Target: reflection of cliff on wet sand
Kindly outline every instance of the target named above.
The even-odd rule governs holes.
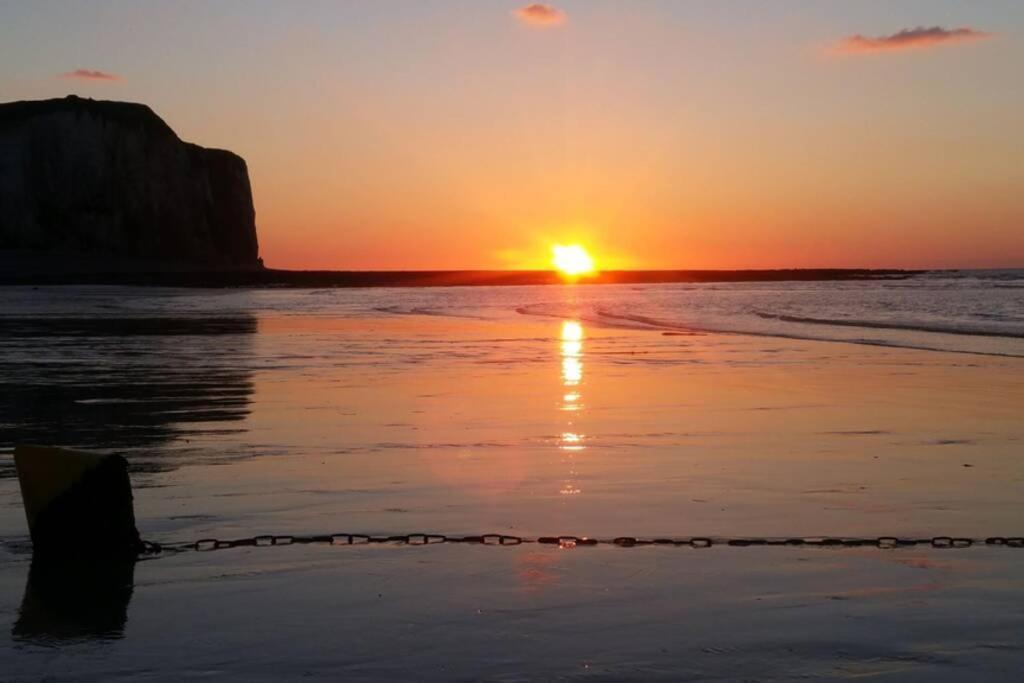
[[[251,365],[252,341],[258,326],[255,317],[246,314],[214,318],[0,318],[0,414],[5,422],[0,450],[7,450],[19,443],[38,443],[71,447],[121,450],[148,449],[143,458],[154,448],[220,423],[235,423],[247,417],[253,388]],[[159,457],[156,462],[134,458],[134,469],[168,469],[175,464]],[[10,476],[14,472],[0,472],[0,476]]]
[[[19,616],[12,633],[14,638],[44,644],[55,641],[109,639],[122,638],[127,618],[127,613],[133,590],[135,557],[113,558],[105,562],[87,561],[62,561],[37,557],[32,562]]]

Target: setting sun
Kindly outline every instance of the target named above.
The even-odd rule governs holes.
[[[575,244],[566,246],[556,244],[552,248],[552,263],[558,271],[567,276],[574,277],[594,272],[595,267],[593,259],[582,246]]]

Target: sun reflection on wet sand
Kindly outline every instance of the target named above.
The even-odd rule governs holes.
[[[560,439],[561,449],[568,451],[576,451],[583,450],[584,446],[582,444],[582,435],[571,432],[563,432]]]
[[[567,387],[576,387],[582,380],[583,367],[581,358],[583,342],[583,333],[582,326],[577,321],[565,321],[562,326],[560,340],[560,349],[562,360],[562,375],[563,385]]]
[[[524,554],[517,558],[517,573],[523,591],[527,593],[538,593],[550,586],[557,584],[558,580],[556,558],[550,554],[534,552]]]
[[[581,395],[577,392],[571,392],[563,395],[563,402],[561,409],[565,411],[574,412],[580,410],[582,406],[579,402]]]
[[[583,372],[582,354],[583,340],[583,329],[578,321],[566,321],[562,324],[560,339],[560,349],[562,368],[562,382],[567,391],[565,399],[568,402],[576,402],[579,398],[579,392],[573,389],[582,382]],[[569,396],[575,397],[570,401]]]
[[[577,321],[563,321],[560,337],[561,375],[564,392],[560,409],[565,412],[576,413],[583,409],[581,386],[583,379],[583,366],[582,355],[584,335],[582,325]],[[580,495],[581,490],[576,481],[575,455],[585,449],[584,435],[578,432],[574,424],[574,415],[570,415],[565,427],[558,440],[558,446],[568,460],[569,476],[558,492],[566,496]]]

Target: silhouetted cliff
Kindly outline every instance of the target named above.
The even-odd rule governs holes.
[[[132,262],[142,270],[149,264],[216,269],[252,268],[259,265],[252,193],[245,161],[233,153],[185,143],[149,108],[140,104],[90,100],[71,96],[61,99],[0,104],[0,250],[29,255],[20,261],[38,260],[40,253],[53,254],[55,262],[87,256],[112,267]]]

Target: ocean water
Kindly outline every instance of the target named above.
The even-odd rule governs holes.
[[[10,451],[22,442],[121,452],[130,462],[139,530],[154,542],[336,532],[625,536],[1021,536],[1024,513],[1024,271],[963,271],[884,281],[414,289],[238,290],[54,287],[0,289],[0,647],[6,678],[33,680],[45,675],[140,679],[226,674],[253,680],[316,676],[369,680],[597,678],[623,679],[847,677],[870,675],[929,680],[1010,679],[1024,667],[1024,551],[997,548],[880,550],[599,548],[429,546],[247,548],[160,556],[116,572],[120,588],[104,607],[58,604],[35,572]]]
[[[836,282],[793,282],[580,286],[398,288],[221,290],[157,289],[110,287],[7,288],[0,300],[5,336],[21,333],[19,323],[65,318],[116,319],[214,318],[276,314],[322,317],[376,317],[383,314],[426,315],[502,320],[523,316],[546,316],[577,320],[594,325],[663,331],[706,331],[980,353],[1024,355],[1024,270],[990,270],[986,271],[938,271],[904,279]]]

